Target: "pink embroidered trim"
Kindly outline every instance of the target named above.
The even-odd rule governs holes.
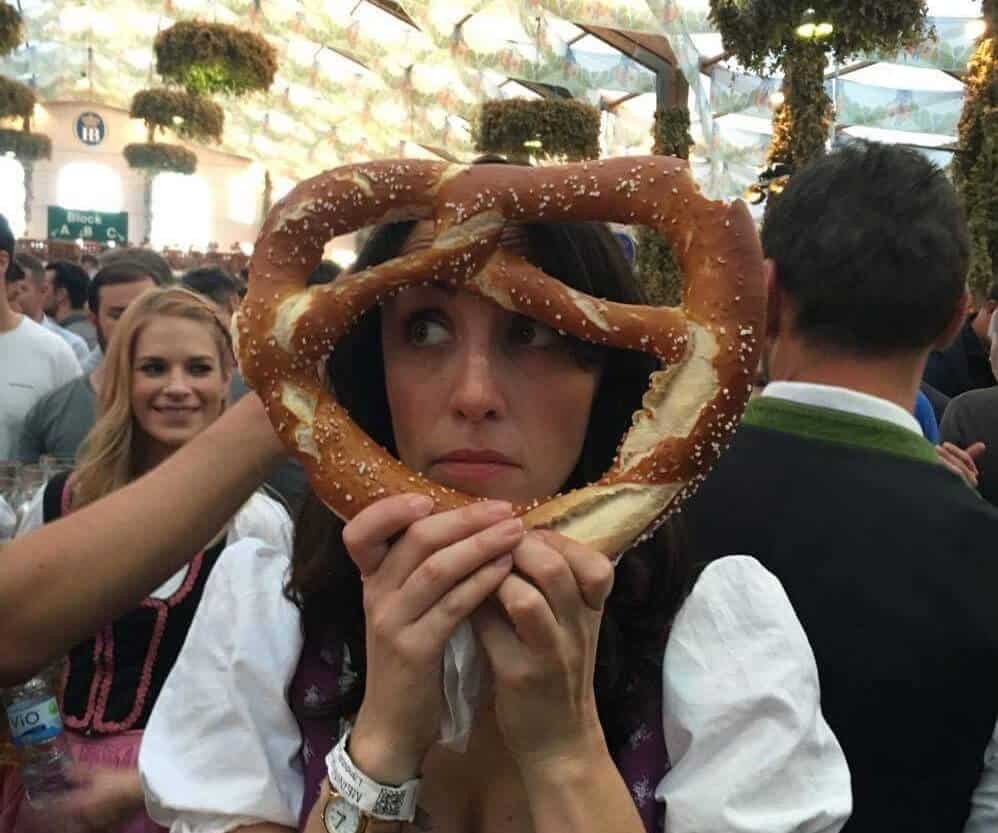
[[[122,721],[104,721],[104,716],[114,676],[114,649],[113,626],[107,626],[97,637],[94,655],[95,672],[91,685],[87,713],[83,720],[67,718],[66,724],[75,730],[93,729],[104,732],[119,732],[131,730],[142,713],[151,685],[151,675],[167,625],[169,611],[187,598],[193,590],[203,567],[204,553],[199,553],[190,563],[183,583],[179,589],[167,599],[146,598],[140,603],[140,607],[154,609],[156,618],[151,639],[147,649],[134,704],[130,714]]]
[[[70,504],[71,498],[70,481],[71,477],[67,476],[62,492],[60,501],[61,507],[61,515],[67,515],[70,511]]]
[[[87,709],[83,717],[79,718],[64,714],[64,722],[67,727],[78,730],[86,729],[94,715],[97,701],[98,688],[96,684],[100,678],[101,658],[104,652],[104,643],[109,636],[110,626],[105,626],[96,636],[94,642],[93,663],[95,671],[88,696]],[[70,673],[67,667],[67,674],[63,690],[65,693]]]

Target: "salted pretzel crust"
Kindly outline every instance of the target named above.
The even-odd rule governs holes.
[[[439,511],[459,507],[475,500],[409,470],[363,434],[329,392],[322,371],[325,358],[361,315],[393,291],[415,284],[445,281],[588,341],[651,353],[662,361],[609,471],[597,483],[518,511],[528,526],[554,529],[614,557],[650,531],[702,480],[734,429],[749,395],[763,335],[765,307],[762,252],[754,226],[744,204],[713,202],[700,195],[684,161],[665,157],[631,157],[545,168],[498,165],[459,166],[420,160],[381,161],[338,168],[302,183],[271,209],[251,258],[248,293],[235,322],[240,367],[249,384],[260,393],[279,436],[304,467],[319,498],[344,520],[386,495],[417,491],[433,496]],[[605,221],[651,226],[669,241],[685,279],[679,308],[638,307],[607,302],[576,292],[498,245],[504,224],[512,222]],[[431,246],[317,287],[305,287],[330,238],[374,223],[432,218],[436,234]]]

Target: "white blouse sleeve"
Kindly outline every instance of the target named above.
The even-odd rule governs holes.
[[[994,833],[998,828],[998,725],[996,725],[993,735],[986,749],[983,772],[971,799],[970,814],[963,833]]]
[[[226,549],[215,566],[180,655],[156,703],[142,741],[139,764],[149,815],[174,833],[223,833],[244,825],[269,822],[296,828],[305,785],[298,757],[302,737],[286,695],[303,646],[298,609],[282,595],[289,555],[249,538]]]
[[[656,799],[666,803],[666,830],[670,833],[835,833],[846,823],[852,808],[850,775],[841,747],[822,716],[817,669],[810,645],[779,581],[752,557],[734,556],[717,560],[706,568],[676,618],[665,650],[663,698],[664,732],[672,767],[657,787]]]
[[[243,505],[233,518],[229,526],[226,544],[230,545],[247,538],[256,538],[281,551],[289,553],[292,551],[293,523],[286,509],[277,501],[258,491]]]

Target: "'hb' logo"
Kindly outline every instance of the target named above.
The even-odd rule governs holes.
[[[100,144],[105,137],[106,130],[104,122],[101,116],[93,112],[85,112],[79,116],[76,122],[76,134],[78,139],[84,144],[94,146]]]

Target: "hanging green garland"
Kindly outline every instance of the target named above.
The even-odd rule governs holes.
[[[131,117],[143,120],[149,130],[151,140],[156,129],[172,129],[181,137],[199,142],[220,141],[224,126],[224,113],[221,107],[205,97],[182,90],[159,88],[140,91],[133,97],[130,110]]]
[[[862,52],[890,54],[917,46],[929,35],[927,2],[922,0],[764,0],[710,0],[709,18],[721,32],[724,48],[736,56],[742,65],[758,73],[781,67],[786,56],[801,39],[797,29],[811,18],[816,23],[831,23],[832,31],[819,36],[825,51],[834,54],[840,62]]]
[[[52,150],[51,138],[46,135],[33,133],[22,130],[8,129],[0,129],[0,155],[10,154],[23,163],[28,163],[43,159],[50,159]]]
[[[830,101],[823,88],[827,57],[830,53],[842,62],[859,53],[893,54],[916,46],[933,34],[927,22],[928,10],[925,0],[734,0],[710,0],[710,19],[720,31],[724,46],[742,65],[755,72],[766,73],[782,68],[785,72],[784,101],[775,114],[774,141],[768,159],[797,169],[815,157],[823,155],[832,113]]]
[[[668,243],[658,234],[642,226],[638,234],[636,269],[649,302],[654,305],[677,305],[681,302],[682,276]],[[653,152],[657,155],[664,155],[687,159],[694,140],[690,134],[690,115],[687,108],[678,107],[656,112],[653,130]]]
[[[998,150],[998,42],[993,33],[993,7],[984,4],[989,29],[981,39],[971,60],[964,80],[966,87],[964,106],[959,125],[959,148],[954,157],[952,172],[964,209],[971,241],[971,253],[968,281],[971,291],[980,296],[986,294],[992,282],[996,281],[995,266],[998,261]]]
[[[476,151],[487,153],[495,153],[519,160],[532,156],[539,158],[564,158],[571,161],[597,158],[599,154],[600,113],[596,108],[584,102],[571,99],[540,99],[532,100],[515,98],[485,101],[473,125]]]
[[[176,82],[191,92],[201,95],[219,93],[238,96],[255,91],[266,91],[272,84],[277,68],[276,50],[268,41],[255,33],[225,24],[190,21],[182,21],[159,33],[154,44],[157,61],[157,72],[169,81]]]
[[[197,155],[182,147],[168,144],[151,142],[130,144],[125,147],[123,153],[130,167],[151,172],[174,172],[184,174],[193,174],[197,167]]]
[[[4,56],[14,51],[23,42],[23,21],[22,16],[18,9],[6,2],[0,2],[0,56]]]
[[[33,89],[22,83],[0,76],[0,118],[20,118],[22,122],[22,129],[0,129],[0,154],[12,155],[24,164],[31,163],[39,159],[51,159],[52,140],[47,136],[30,132],[30,123],[36,101],[36,95]]]
[[[28,122],[30,121],[36,101],[36,94],[32,88],[20,82],[0,76],[0,118],[20,118]]]
[[[783,103],[778,106],[774,115],[774,130],[772,143],[768,152],[768,161],[772,164],[783,162],[792,169],[799,169],[815,158],[824,154],[833,116],[833,103],[825,91],[824,80],[825,58],[822,46],[812,42],[796,43],[784,58]]]

